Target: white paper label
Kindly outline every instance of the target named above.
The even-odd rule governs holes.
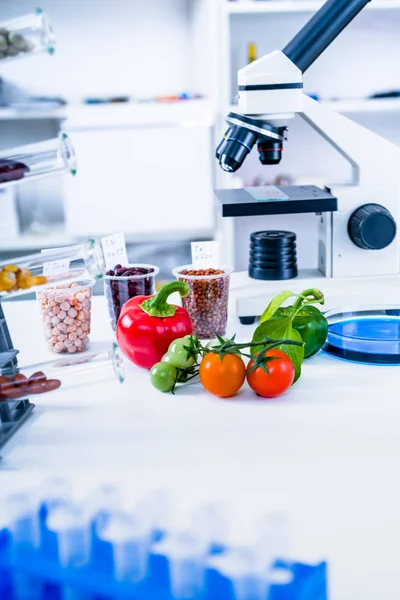
[[[195,269],[219,268],[219,246],[218,242],[214,241],[208,241],[206,242],[192,242],[191,246],[192,252],[192,264]]]
[[[117,264],[121,264],[123,266],[129,266],[126,248],[125,237],[123,233],[117,233],[103,238],[102,237],[101,242],[105,259],[106,269],[113,269]]]
[[[66,258],[47,262],[44,262],[43,267],[43,276],[51,277],[69,272],[70,266],[70,259]]]

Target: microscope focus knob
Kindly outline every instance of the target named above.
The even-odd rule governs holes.
[[[397,229],[396,222],[390,212],[382,205],[370,203],[362,206],[355,210],[349,219],[348,228],[349,235],[354,244],[363,249],[372,250],[380,250],[390,245],[395,238]]]

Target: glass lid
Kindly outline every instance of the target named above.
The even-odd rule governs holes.
[[[325,313],[328,323],[328,335],[324,350],[333,356],[350,361],[369,364],[394,365],[400,364],[400,305],[370,305],[353,306],[333,309]]]

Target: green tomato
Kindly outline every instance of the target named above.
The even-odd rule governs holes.
[[[161,360],[161,362],[163,362],[173,364],[172,360],[168,353],[168,352],[165,354],[164,354]]]
[[[164,361],[164,356],[162,360],[168,364],[172,364],[181,369],[186,369],[194,365],[195,361],[193,357],[188,358],[188,353],[184,346],[189,346],[190,343],[189,336],[185,336],[185,337],[174,340],[170,345],[167,354],[168,360]]]
[[[154,365],[150,371],[150,379],[153,386],[158,390],[165,393],[171,392],[175,383],[177,374],[177,370],[175,366],[169,363],[163,362],[159,362]]]
[[[207,343],[206,348],[210,350],[214,349],[213,348],[221,345],[219,340],[216,338]],[[223,340],[225,341],[229,341],[229,338],[225,338],[224,336]]]

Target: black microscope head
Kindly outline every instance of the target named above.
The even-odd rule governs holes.
[[[252,117],[232,112],[230,112],[226,120],[229,126],[224,136],[216,151],[216,156],[222,169],[227,172],[232,173],[238,170],[242,165],[245,159],[257,142],[258,149],[262,165],[269,165],[278,164],[281,159],[283,147],[283,142],[285,137],[286,127],[274,127],[260,118]]]

